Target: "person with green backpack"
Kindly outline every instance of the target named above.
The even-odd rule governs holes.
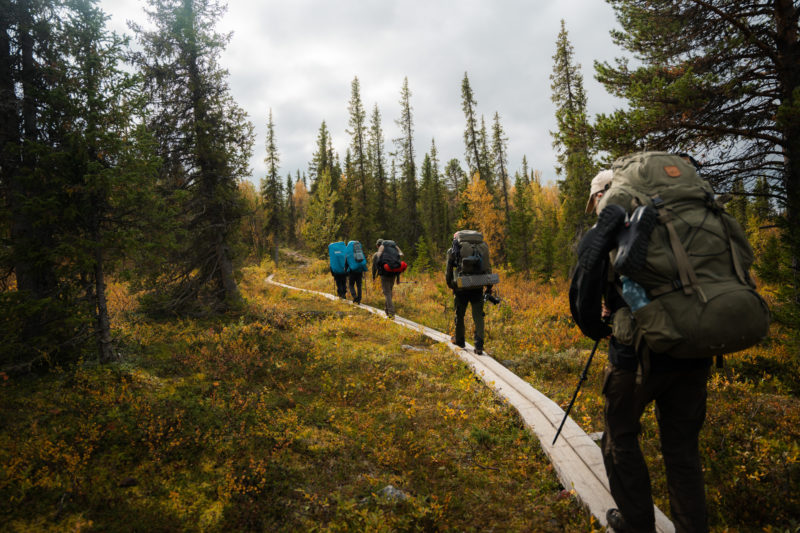
[[[609,335],[609,362],[603,383],[605,429],[601,445],[611,493],[618,507],[607,510],[607,524],[615,531],[655,531],[655,518],[649,475],[638,440],[641,430],[640,419],[647,405],[654,401],[669,494],[671,517],[678,532],[708,532],[703,474],[699,450],[699,434],[706,415],[707,381],[713,357],[750,347],[768,334],[769,313],[747,273],[754,257],[742,229],[718,204],[708,183],[699,177],[693,159],[663,152],[643,152],[620,158],[613,164],[611,181],[601,186],[601,198],[591,198],[597,192],[594,181],[588,206],[597,208],[598,220],[578,245],[578,260],[570,289],[570,308],[582,332],[596,339]],[[603,316],[612,318],[610,329],[603,320]],[[606,286],[601,292],[596,289],[598,282]]]

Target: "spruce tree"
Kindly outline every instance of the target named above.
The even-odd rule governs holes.
[[[306,244],[312,253],[317,257],[322,258],[326,256],[328,244],[337,240],[341,233],[341,222],[335,213],[334,208],[338,195],[331,187],[331,177],[330,170],[324,169],[317,181],[318,185],[316,193],[310,197],[304,224],[301,231]]]
[[[296,242],[296,210],[292,193],[294,186],[291,173],[288,173],[286,180],[284,213],[286,214],[286,243],[293,246]]]
[[[169,210],[155,188],[156,160],[151,150],[150,139],[141,126],[137,126],[143,107],[134,78],[121,69],[127,41],[105,29],[106,16],[88,0],[76,0],[70,4],[71,12],[63,42],[75,68],[66,71],[76,90],[69,95],[69,115],[61,118],[69,129],[67,146],[73,185],[82,193],[71,195],[72,208],[76,210],[77,224],[64,238],[63,251],[68,248],[77,268],[76,275],[81,279],[94,316],[94,333],[99,361],[108,362],[113,359],[111,326],[106,293],[106,279],[123,257],[149,255],[140,241],[142,234],[149,234],[149,244],[155,246],[169,226]]]
[[[486,186],[490,193],[496,196],[495,176],[492,162],[493,158],[490,144],[488,131],[486,125],[485,118],[482,114],[481,119],[481,125],[478,136],[478,149],[481,160],[480,166],[484,172],[481,177],[485,182]]]
[[[510,221],[509,186],[509,179],[507,173],[507,144],[508,140],[500,122],[500,118],[499,113],[495,112],[492,131],[492,152],[496,177],[500,185],[498,189],[502,206],[505,214],[506,222],[507,226]]]
[[[351,97],[348,108],[349,114],[349,128],[346,132],[351,136],[350,151],[352,157],[351,166],[347,172],[347,177],[350,184],[349,191],[349,236],[357,240],[369,240],[373,236],[369,224],[372,217],[372,183],[369,165],[367,137],[366,114],[361,98],[359,79],[355,77],[351,84]]]
[[[508,231],[507,246],[508,259],[512,267],[518,271],[528,271],[531,266],[531,248],[533,232],[533,223],[534,219],[530,185],[522,176],[518,174],[513,191],[513,210],[510,214],[510,222]]]
[[[465,159],[470,181],[476,171],[484,180],[487,177],[486,170],[482,165],[483,161],[480,151],[480,131],[477,118],[477,102],[474,97],[466,71],[462,83],[462,109],[465,115],[466,125],[464,133],[465,151]]]
[[[237,227],[242,208],[237,188],[237,182],[249,174],[248,165],[253,143],[253,128],[245,113],[232,99],[226,80],[228,73],[218,65],[218,57],[231,37],[214,31],[215,22],[221,18],[224,7],[215,0],[150,0],[148,14],[155,27],[152,31],[132,24],[142,46],[137,58],[145,80],[149,102],[148,126],[155,136],[163,163],[161,172],[163,182],[180,196],[182,203],[185,234],[180,251],[170,258],[171,268],[165,286],[157,288],[153,294],[157,309],[176,312],[223,311],[239,304],[240,297],[234,273],[232,252],[229,245],[232,231]]]
[[[565,270],[574,262],[574,248],[584,232],[593,222],[593,214],[585,214],[585,205],[590,189],[590,183],[595,173],[592,130],[586,115],[586,97],[583,86],[583,78],[580,72],[580,65],[574,63],[574,52],[562,19],[561,28],[557,39],[553,73],[551,77],[552,100],[556,105],[556,119],[558,130],[550,133],[554,139],[553,145],[557,152],[558,174],[562,176],[558,183],[564,208],[563,224],[559,232],[559,248],[562,252],[561,262]]]
[[[308,168],[308,175],[311,180],[310,193],[314,194],[316,190],[316,184],[319,177],[325,169],[332,170],[332,162],[329,158],[329,143],[330,139],[326,123],[323,119],[317,137],[316,151],[312,155],[312,159],[309,163]]]
[[[286,226],[284,209],[283,190],[279,173],[280,158],[276,143],[272,113],[269,109],[266,137],[266,155],[264,161],[266,165],[266,175],[261,181],[261,193],[263,204],[266,214],[264,232],[268,237],[271,244],[271,255],[277,265],[279,241],[283,235]]]
[[[375,104],[372,112],[368,135],[368,153],[369,167],[372,172],[372,180],[374,184],[374,201],[375,205],[373,226],[376,230],[378,235],[383,235],[387,233],[391,224],[391,216],[388,185],[384,147],[384,136],[381,124],[381,116],[377,104]],[[367,242],[371,242],[375,236],[371,236]]]
[[[404,78],[400,100],[401,112],[400,117],[395,121],[400,130],[400,136],[394,140],[400,162],[400,194],[399,219],[400,241],[412,245],[416,243],[421,231],[417,208],[417,199],[418,195],[413,142],[413,125],[412,108],[410,102],[411,93],[408,86],[408,79]]]
[[[443,208],[444,200],[441,193],[437,172],[434,168],[430,154],[425,154],[421,168],[421,179],[419,201],[419,211],[422,224],[422,233],[417,245],[424,240],[427,251],[433,256],[442,251],[441,243],[445,229],[444,225],[445,221],[443,215],[446,215]],[[431,148],[435,151],[435,145]]]

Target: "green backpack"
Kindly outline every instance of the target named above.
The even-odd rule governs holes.
[[[749,273],[754,257],[745,233],[737,221],[717,203],[711,185],[699,177],[693,165],[676,155],[660,152],[642,152],[620,158],[614,162],[612,183],[600,201],[601,209],[610,204],[621,205],[630,215],[638,206],[652,206],[659,216],[647,244],[645,260],[637,272],[623,272],[645,289],[650,302],[634,312],[632,341],[638,348],[643,341],[651,351],[679,358],[709,357],[735,352],[752,346],[767,336],[770,318],[768,307],[755,288]],[[616,249],[610,259],[616,260]]]

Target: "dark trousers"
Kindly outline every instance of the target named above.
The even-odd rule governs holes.
[[[350,272],[348,275],[348,279],[349,291],[352,298],[355,303],[360,303],[362,295],[362,286],[363,272]]]
[[[655,523],[649,474],[638,441],[641,430],[640,419],[646,406],[654,400],[669,494],[671,514],[677,533],[708,531],[703,475],[698,444],[699,433],[706,415],[707,381],[709,370],[705,368],[667,372],[651,372],[642,384],[636,384],[636,372],[611,365],[606,372],[603,393],[605,397],[605,429],[602,441],[602,451],[611,493],[622,515],[633,531],[654,531]]]
[[[342,298],[346,298],[347,292],[347,274],[332,274],[334,278],[336,286],[336,290],[338,297]]]
[[[467,306],[471,304],[472,315],[474,326],[474,345],[476,349],[483,350],[484,340],[484,333],[483,288],[458,291],[454,291],[455,317],[455,334],[456,344],[464,344],[465,340],[465,317]]]

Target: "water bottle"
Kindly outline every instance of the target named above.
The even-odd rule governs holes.
[[[622,294],[623,298],[632,311],[636,311],[650,302],[643,287],[633,280],[625,276],[621,276],[622,286]]]

